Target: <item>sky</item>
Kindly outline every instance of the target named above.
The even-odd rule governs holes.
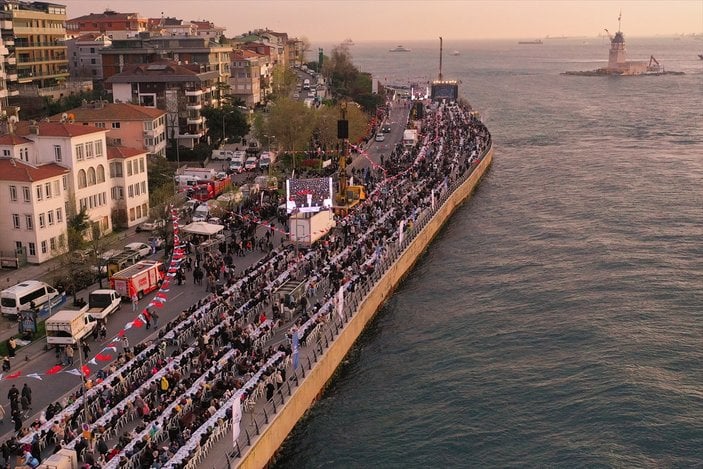
[[[685,34],[703,34],[703,0],[554,0],[550,1],[516,0],[471,1],[465,0],[200,0],[55,0],[66,5],[68,19],[109,9],[123,13],[134,12],[146,17],[170,16],[188,20],[208,20],[226,28],[225,35],[231,37],[255,28],[267,28],[296,37],[306,37],[312,42],[340,42],[348,37],[356,42],[375,41],[401,42],[415,40],[435,39],[440,35],[448,39],[485,39],[542,38],[546,36],[579,36],[595,37],[606,28],[612,32],[618,29],[618,15],[622,10],[622,30],[628,37]]]

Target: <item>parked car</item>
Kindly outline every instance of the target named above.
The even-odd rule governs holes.
[[[230,163],[229,167],[230,171],[234,172],[235,173],[240,173],[244,171],[244,163],[240,161],[234,161],[234,160]]]
[[[382,132],[385,133],[390,133],[391,131],[391,125],[389,124],[384,124],[382,127]]]
[[[385,137],[383,133],[380,132],[376,134],[375,139],[376,142],[383,142],[385,139]]]
[[[147,231],[153,231],[157,229],[165,227],[165,220],[161,219],[157,220],[144,222],[140,224],[136,227],[136,232]]]
[[[245,170],[249,171],[252,170],[256,169],[258,162],[258,158],[254,156],[249,156],[251,157],[248,157],[245,163]]]
[[[138,252],[139,256],[142,258],[146,257],[150,255],[152,251],[151,246],[145,243],[138,242],[134,242],[126,245],[124,249],[126,250]]]

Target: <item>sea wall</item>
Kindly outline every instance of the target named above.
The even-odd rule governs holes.
[[[452,214],[473,192],[488,169],[491,165],[494,151],[492,146],[472,173],[446,200],[433,216],[371,289],[358,306],[357,311],[345,325],[339,330],[339,334],[319,356],[316,362],[283,405],[279,407],[270,422],[242,453],[237,467],[259,469],[266,466],[299,420],[312,405],[368,323],[414,265]]]

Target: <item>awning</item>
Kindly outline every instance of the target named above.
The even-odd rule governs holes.
[[[195,222],[181,228],[181,232],[187,233],[201,235],[210,237],[224,230],[224,225],[213,224],[205,222]]]

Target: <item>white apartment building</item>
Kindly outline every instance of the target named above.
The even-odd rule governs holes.
[[[67,191],[65,186],[68,169],[53,163],[37,166],[20,160],[14,157],[3,156],[0,160],[0,194],[4,203],[0,204],[0,250],[5,257],[26,257],[27,262],[38,264],[50,259],[66,245],[66,223],[65,198]],[[14,140],[22,140],[12,135],[0,136],[0,151],[4,156],[16,146]],[[19,144],[23,146],[32,145],[26,141]]]
[[[110,192],[110,198],[113,209],[113,214],[116,219],[125,220],[128,226],[133,226],[147,220],[149,213],[149,197],[147,171],[147,156],[145,151],[127,147],[111,145],[107,147],[109,166],[109,174],[111,187]]]
[[[7,234],[0,239],[0,251],[11,253],[23,248],[29,263],[41,263],[55,255],[64,243],[67,220],[85,206],[91,223],[105,233],[112,231],[114,221],[124,221],[125,225],[132,226],[145,221],[149,213],[146,150],[120,147],[116,150],[106,145],[107,130],[86,125],[46,122],[21,122],[14,125],[13,133],[0,136],[0,193],[5,194],[10,202],[0,209],[0,235]],[[122,188],[123,199],[119,198],[120,190],[113,187]],[[125,214],[124,219],[119,219],[120,211]]]

